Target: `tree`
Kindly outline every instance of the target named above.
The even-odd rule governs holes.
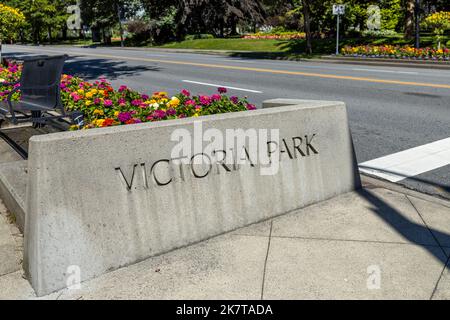
[[[91,28],[93,32],[100,31],[102,35],[102,39],[104,43],[111,43],[111,35],[109,31],[112,27],[120,24],[122,19],[128,18],[134,14],[140,7],[140,1],[132,0],[81,0],[80,5],[83,23]]]
[[[450,12],[447,12],[443,11],[441,12],[437,12],[426,17],[424,21],[424,27],[427,28],[432,29],[437,43],[437,49],[439,50],[441,47],[441,40],[443,35],[446,30],[450,30]]]
[[[52,41],[52,36],[53,30],[61,29],[66,25],[66,21],[68,17],[67,10],[67,6],[76,2],[75,0],[8,0],[4,1],[9,5],[19,9],[24,15],[26,19],[26,23],[25,30],[27,31],[23,37],[30,37],[33,42],[37,44],[41,42],[42,37],[45,36],[50,41]]]
[[[23,24],[25,22],[25,18],[23,14],[18,10],[14,8],[1,4],[0,5],[0,64],[2,61],[2,45],[3,41],[9,38],[13,38],[17,33],[19,29]]]
[[[143,5],[151,21],[161,21],[165,16],[172,15],[175,11],[175,16],[173,20],[175,25],[175,37],[180,40],[188,33],[212,33],[219,36],[223,36],[226,34],[236,34],[238,24],[241,23],[255,24],[264,22],[265,10],[261,0],[162,0],[142,0]]]

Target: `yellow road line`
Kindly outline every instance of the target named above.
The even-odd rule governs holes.
[[[157,63],[194,66],[209,68],[234,70],[247,71],[276,74],[293,75],[298,75],[308,77],[314,77],[332,79],[336,79],[368,82],[412,86],[439,88],[450,89],[450,84],[440,84],[391,80],[363,77],[345,76],[329,74],[315,73],[270,69],[236,66],[188,62],[173,60],[154,59],[148,58],[141,58],[122,56],[117,56],[104,54],[84,53],[74,53],[74,55],[79,54],[83,56],[88,56],[104,58],[115,60],[154,62]],[[65,53],[60,51],[44,49],[34,50],[25,47],[24,50],[28,50],[33,52],[40,51],[38,52]]]

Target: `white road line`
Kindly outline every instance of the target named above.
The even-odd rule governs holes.
[[[450,137],[442,140],[437,141],[417,147],[393,154],[359,164],[360,171],[366,173],[377,176],[392,182],[398,182],[407,178],[411,177],[439,168],[450,164]]]
[[[416,72],[400,71],[391,70],[377,69],[372,69],[356,68],[352,68],[353,71],[359,71],[372,72],[389,73],[407,74],[419,75],[418,74],[420,73]]]
[[[258,91],[254,90],[241,88],[233,87],[217,84],[206,83],[188,80],[182,80],[182,82],[188,83],[201,85],[215,87],[217,88],[220,87],[226,88],[231,90],[235,90],[248,92],[255,93],[263,93],[262,91]]]

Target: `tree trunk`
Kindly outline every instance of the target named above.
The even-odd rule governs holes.
[[[312,54],[312,47],[311,38],[312,38],[310,26],[310,1],[312,0],[303,0],[303,9],[304,23],[304,27],[306,35],[306,53],[308,54]]]
[[[65,24],[62,29],[62,37],[64,41],[67,40],[67,27]]]
[[[405,10],[405,18],[404,35],[405,39],[412,39],[414,36],[414,18],[415,0],[404,0],[406,1]]]
[[[52,30],[51,26],[48,26],[48,40],[51,45],[52,42]]]

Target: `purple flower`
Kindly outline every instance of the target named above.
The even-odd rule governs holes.
[[[168,116],[172,116],[176,115],[177,111],[175,109],[171,108],[167,110],[166,113]]]
[[[239,98],[235,96],[233,96],[229,99],[235,104],[238,104],[239,102]]]
[[[149,96],[145,94],[144,94],[140,96],[142,97],[141,98],[144,100],[148,100],[149,98]]]
[[[118,116],[118,120],[121,122],[125,122],[131,119],[132,117],[130,112],[120,112]]]
[[[142,100],[141,100],[135,99],[137,100],[134,100],[130,103],[134,106],[140,106],[142,104]]]
[[[227,93],[227,89],[223,87],[219,87],[218,90],[218,91],[220,94],[224,94]]]
[[[127,101],[123,98],[120,98],[118,101],[119,104],[125,104],[126,102]]]
[[[95,98],[94,100],[94,104],[98,104],[102,101],[98,98]]]
[[[155,110],[153,114],[152,113],[153,118],[157,119],[161,119],[165,117],[166,116],[166,112],[162,110]]]

